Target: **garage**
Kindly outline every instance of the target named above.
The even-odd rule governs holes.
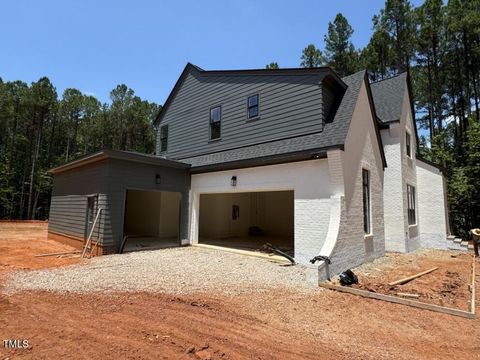
[[[180,242],[180,208],[181,196],[180,192],[158,191],[133,190],[126,190],[124,230],[125,238],[125,244],[123,248],[123,252],[151,249],[155,249],[178,246]]]
[[[200,194],[199,243],[245,250],[259,251],[265,243],[269,243],[290,255],[294,256],[294,191],[270,191],[268,192],[253,192],[210,194]]]

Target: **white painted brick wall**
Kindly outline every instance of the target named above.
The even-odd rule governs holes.
[[[418,220],[418,195],[415,152],[416,146],[416,141],[414,125],[409,101],[408,90],[405,90],[401,118],[399,123],[392,123],[389,128],[381,131],[385,154],[388,166],[385,172],[384,197],[385,229],[385,238],[386,250],[391,251],[406,252],[414,250],[420,246],[420,241],[419,232],[421,225]],[[417,224],[413,225],[408,225],[408,209],[407,184],[415,186],[417,195]],[[411,143],[412,158],[409,158],[406,153],[406,133],[410,133]]]
[[[368,102],[365,84],[363,84],[355,109],[346,142],[342,160],[345,188],[345,195],[342,199],[342,206],[339,235],[331,256],[332,263],[330,267],[332,273],[337,273],[383,256],[385,252],[383,190],[384,175],[380,152],[377,143],[374,125]],[[363,204],[362,171],[363,167],[370,171],[371,217],[371,236],[365,237],[363,226]]]
[[[294,194],[295,257],[298,262],[307,264],[309,260],[318,254],[325,240],[328,229],[330,214],[330,196],[331,190],[328,164],[326,159],[305,161],[284,164],[232,170],[192,175],[191,186],[192,198],[191,211],[191,243],[198,243],[198,218],[200,194],[205,193],[224,193],[270,191],[293,190]],[[233,187],[229,184],[232,176],[237,176],[237,186]]]
[[[447,243],[448,223],[446,213],[446,201],[444,189],[445,185],[442,173],[436,168],[421,161],[417,161],[418,206],[420,231],[420,245],[423,247],[445,249],[447,248]]]

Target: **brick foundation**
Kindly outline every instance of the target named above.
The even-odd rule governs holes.
[[[48,239],[53,240],[80,250],[83,250],[84,244],[84,239],[77,237],[65,234],[58,233],[49,231],[48,234]],[[93,241],[91,247],[95,247],[93,255],[98,256],[110,254],[115,254],[118,252],[116,248],[110,247],[106,247],[99,245],[95,246],[95,242]]]

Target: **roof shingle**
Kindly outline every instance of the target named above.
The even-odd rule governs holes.
[[[396,76],[370,84],[371,87],[376,113],[381,122],[386,123],[399,120],[401,115],[402,105],[407,84],[407,73],[406,72]]]
[[[348,87],[342,99],[333,121],[326,123],[322,132],[286,139],[234,149],[189,158],[181,159],[181,161],[191,164],[192,168],[201,167],[223,163],[239,162],[243,160],[252,159],[309,150],[315,151],[343,146],[349,129],[350,122],[360,89],[363,80],[365,75],[365,71],[361,71],[341,79]]]

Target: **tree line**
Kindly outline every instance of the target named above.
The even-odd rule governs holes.
[[[448,201],[452,231],[456,234],[465,237],[469,228],[480,227],[480,114],[479,110],[480,82],[480,0],[450,0],[445,3],[441,0],[426,0],[421,6],[415,7],[407,0],[387,0],[382,10],[372,18],[373,33],[365,48],[355,48],[351,38],[354,30],[342,14],[337,14],[334,20],[328,24],[323,50],[310,43],[302,52],[300,67],[331,66],[341,77],[367,68],[371,81],[378,81],[408,71],[412,82],[412,90],[415,107],[417,126],[421,131],[419,150],[422,156],[439,164],[446,169],[448,189]],[[276,62],[266,65],[266,69],[279,68]]]
[[[54,86],[48,78],[44,77],[29,85],[21,81],[3,82],[0,77],[0,219],[47,219],[48,215],[52,181],[46,170],[92,152],[107,148],[148,153],[153,153],[155,144],[154,130],[152,123],[160,108],[157,104],[143,100],[134,94],[133,90],[122,84],[113,89],[110,94],[111,104],[102,103],[93,96],[84,94],[77,89],[67,88],[60,99]]]
[[[331,66],[341,77],[363,69],[368,70],[371,81],[378,81],[406,71],[410,74],[417,124],[421,134],[419,148],[422,156],[445,167],[448,181],[448,199],[452,229],[457,235],[465,236],[467,229],[480,226],[480,121],[479,117],[480,75],[480,0],[426,0],[421,6],[415,7],[407,0],[386,0],[384,7],[372,20],[373,33],[365,48],[356,48],[352,41],[353,29],[344,16],[339,13],[327,27],[322,48],[310,43],[302,52],[299,66],[304,67]],[[138,98],[126,85],[118,85],[111,93],[111,104],[102,104],[95,97],[82,94],[78,89],[66,89],[59,100],[54,86],[46,77],[30,85],[20,81],[0,82],[0,218],[13,218],[24,219],[48,217],[48,205],[51,188],[51,179],[46,173],[47,169],[99,149],[107,148],[154,153],[154,129],[151,123],[161,107]],[[265,66],[269,69],[280,68],[276,61]]]

